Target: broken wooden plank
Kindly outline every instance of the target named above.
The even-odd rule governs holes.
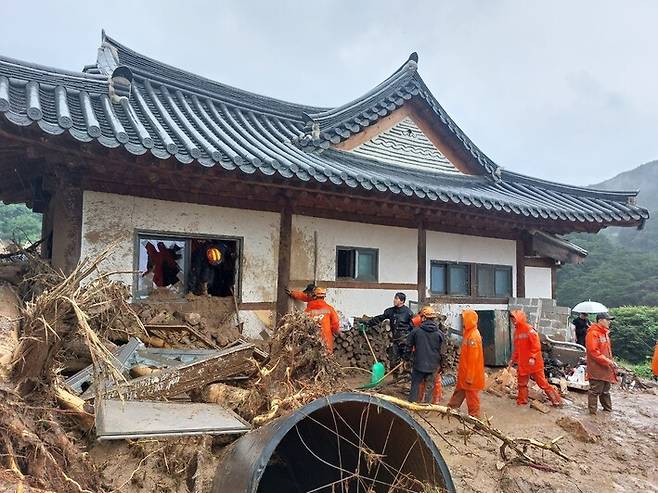
[[[195,389],[199,389],[208,384],[249,371],[253,368],[253,344],[245,343],[219,351],[214,355],[186,364],[169,368],[123,383],[108,390],[105,394],[105,398],[121,397],[130,400],[164,400]]]
[[[96,419],[96,435],[99,440],[103,440],[181,436],[208,434],[230,434],[243,433],[249,431],[250,425],[233,412],[217,404],[144,401],[103,400],[98,408]]]

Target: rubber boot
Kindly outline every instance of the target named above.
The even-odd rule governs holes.
[[[435,378],[434,385],[431,402],[433,404],[438,404],[443,398],[441,375],[437,374]]]
[[[423,403],[425,402],[426,382],[422,381],[419,385],[418,400],[419,403]]]

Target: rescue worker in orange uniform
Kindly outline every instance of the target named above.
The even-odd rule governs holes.
[[[463,335],[458,367],[456,388],[447,406],[457,410],[466,399],[469,416],[480,417],[480,402],[479,393],[485,386],[484,360],[481,334],[478,329],[478,316],[475,311],[468,309],[462,313],[464,325]]]
[[[562,406],[562,400],[558,392],[547,380],[544,373],[544,366],[539,335],[532,326],[528,324],[526,314],[521,310],[517,310],[510,313],[510,317],[515,325],[514,338],[514,351],[508,366],[518,365],[517,374],[518,392],[517,405],[526,405],[528,401],[528,384],[530,379],[534,380],[545,393],[554,406]]]
[[[652,362],[652,371],[654,380],[658,380],[658,342],[657,340],[655,347]]]
[[[596,317],[596,323],[589,326],[586,338],[586,353],[587,375],[589,379],[588,402],[588,409],[590,414],[597,414],[597,401],[600,401],[604,411],[612,413],[612,404],[610,393],[611,384],[617,382],[616,371],[616,365],[613,360],[609,335],[610,322],[614,317],[606,313],[599,313]]]
[[[310,292],[304,291],[286,290],[289,295],[294,299],[302,301],[307,303],[305,311],[309,316],[319,322],[322,337],[329,353],[333,353],[334,344],[333,339],[333,334],[339,333],[340,327],[339,318],[334,308],[325,301],[327,292],[326,288],[314,287]]]

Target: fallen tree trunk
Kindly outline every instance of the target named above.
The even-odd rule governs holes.
[[[542,468],[547,468],[541,461],[530,456],[527,452],[532,449],[549,451],[568,462],[574,460],[562,452],[558,443],[564,436],[560,436],[548,442],[541,442],[532,438],[518,437],[512,437],[492,426],[489,421],[466,415],[461,414],[456,410],[442,405],[413,403],[391,396],[375,393],[374,396],[392,403],[409,410],[419,412],[436,412],[456,419],[465,425],[470,426],[472,430],[498,439],[501,443],[499,450],[502,459],[506,462],[517,462],[527,465]],[[510,459],[507,455],[508,448],[516,455]]]

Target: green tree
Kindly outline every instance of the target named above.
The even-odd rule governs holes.
[[[0,240],[12,240],[22,244],[29,242],[37,241],[40,237],[41,233],[41,214],[34,213],[25,206],[20,204],[14,204],[8,205],[0,204]]]
[[[636,306],[626,306],[610,310],[616,318],[612,323],[610,334],[614,355],[625,360],[635,364],[644,364],[653,353],[655,342],[658,337],[658,307]]]

